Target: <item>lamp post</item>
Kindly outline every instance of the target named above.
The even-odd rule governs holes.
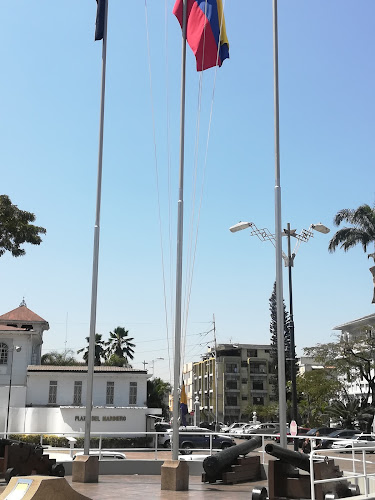
[[[10,369],[9,387],[8,396],[7,412],[5,430],[5,436],[7,439],[8,435],[9,417],[10,406],[11,396],[12,378],[13,366],[13,362],[14,352],[19,352],[23,349],[22,348],[21,346],[14,346],[11,351],[12,351],[12,355]],[[9,350],[8,348],[8,352],[9,354]]]
[[[290,318],[288,327],[290,336],[290,357],[289,357],[291,372],[292,396],[292,417],[295,422],[298,422],[297,394],[296,381],[296,362],[293,305],[292,280],[292,273],[291,269],[294,264],[294,259],[301,243],[306,242],[313,236],[313,230],[326,234],[331,230],[321,223],[315,224],[311,224],[307,230],[303,229],[298,235],[295,229],[290,229],[290,222],[281,234],[288,237],[288,256],[282,251],[282,257],[284,261],[285,267],[288,267],[289,289],[289,314]],[[229,228],[231,232],[237,232],[244,229],[251,228],[251,236],[256,236],[262,241],[269,241],[276,247],[275,236],[266,228],[259,229],[253,222],[241,222]],[[285,402],[285,396],[279,395],[279,404],[280,412],[286,410],[286,403],[283,410],[282,402]],[[291,250],[291,237],[295,237],[297,241],[292,254]],[[298,452],[298,441],[294,439],[294,447]],[[278,351],[284,347],[278,346]]]

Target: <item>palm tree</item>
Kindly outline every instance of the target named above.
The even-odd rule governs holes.
[[[329,243],[328,251],[334,252],[339,245],[345,252],[358,244],[362,245],[364,252],[366,252],[369,244],[375,242],[375,209],[366,204],[365,204],[355,209],[344,209],[339,211],[334,218],[334,225],[339,226],[343,221],[353,225],[355,227],[345,227],[337,231]]]
[[[103,340],[102,339],[102,335],[100,334],[95,334],[95,342],[94,365],[96,366],[100,366],[101,364],[101,359],[106,357],[105,356],[105,350],[104,346],[105,344]],[[82,353],[80,352],[84,351],[83,358],[86,364],[88,364],[88,362],[89,346],[88,347],[77,350],[77,354]],[[86,340],[89,345],[90,338],[91,337],[86,337]]]
[[[344,221],[353,225],[355,227],[345,227],[337,231],[329,243],[328,251],[334,252],[338,246],[346,251],[358,244],[362,245],[364,252],[366,252],[368,245],[375,242],[375,209],[366,204],[365,204],[355,209],[344,209],[338,212],[335,217],[334,220],[335,225],[338,226]],[[370,268],[370,271],[373,277],[374,288],[372,302],[375,303],[375,265]],[[368,258],[372,257],[375,263],[375,253],[368,254]]]
[[[52,351],[45,354],[41,357],[41,364],[44,365],[67,366],[77,365],[77,360],[73,357],[74,350],[69,349],[60,354],[58,351]]]
[[[125,366],[128,365],[128,359],[129,357],[132,361],[134,357],[134,350],[135,344],[131,342],[135,339],[128,337],[129,332],[123,327],[117,326],[113,331],[109,333],[109,340],[105,344],[107,347],[106,354],[107,360],[114,354],[121,358],[125,359]]]

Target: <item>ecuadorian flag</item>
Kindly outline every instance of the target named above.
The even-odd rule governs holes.
[[[187,42],[195,54],[197,65],[197,71],[201,71],[213,67],[217,65],[221,66],[224,60],[229,57],[229,45],[226,33],[225,22],[223,12],[222,0],[187,0]],[[183,0],[176,0],[173,12],[182,27],[183,17]]]
[[[180,401],[181,419],[181,425],[186,426],[186,415],[188,411],[187,403],[187,399],[184,382],[181,389]]]

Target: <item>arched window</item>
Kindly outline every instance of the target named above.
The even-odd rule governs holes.
[[[8,363],[8,346],[4,343],[0,343],[0,365],[3,365]]]

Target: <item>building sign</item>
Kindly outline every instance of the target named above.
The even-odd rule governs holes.
[[[104,421],[108,422],[121,421],[126,421],[126,416],[105,416],[105,415],[101,417],[99,416],[93,416],[91,417],[91,421]],[[85,421],[85,416],[77,416],[76,414],[75,419],[75,421]]]

